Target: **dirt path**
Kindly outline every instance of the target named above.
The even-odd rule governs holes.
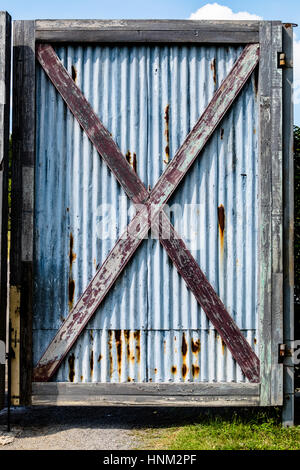
[[[54,450],[58,449],[75,450],[114,450],[133,449],[141,446],[135,434],[135,430],[147,427],[171,425],[169,423],[176,421],[180,422],[186,419],[192,419],[195,414],[195,409],[191,408],[182,409],[170,408],[106,407],[30,407],[12,410],[12,434],[6,433],[6,414],[3,410],[0,415],[0,450]]]

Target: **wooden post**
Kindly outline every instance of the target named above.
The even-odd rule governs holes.
[[[32,342],[32,272],[33,250],[33,217],[34,183],[35,136],[35,21],[14,21],[13,64],[13,153],[12,176],[12,212],[10,278],[10,293],[11,303],[10,314],[13,327],[12,336],[12,348],[18,352],[12,362],[12,404],[30,404],[31,396]]]
[[[283,303],[284,310],[283,327],[283,341],[286,345],[288,349],[292,349],[294,337],[294,184],[293,127],[293,70],[292,66],[293,62],[293,26],[289,24],[283,26],[283,51],[286,56],[286,66],[283,70],[283,205],[284,209],[283,218]],[[284,426],[287,427],[294,425],[294,366],[292,358],[286,358],[283,365],[283,408],[282,421]]]
[[[9,138],[10,94],[11,45],[11,16],[6,12],[0,12],[0,340],[6,342],[6,319],[7,297],[7,257],[8,259],[7,238],[8,210],[8,166]],[[0,365],[0,409],[4,406],[5,385],[5,365]]]

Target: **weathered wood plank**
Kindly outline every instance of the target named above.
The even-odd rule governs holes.
[[[60,30],[41,30],[37,31],[37,41],[47,43],[102,43],[107,44],[111,43],[115,44],[122,43],[135,43],[176,44],[180,43],[187,44],[249,44],[258,42],[258,32],[238,31],[214,31],[198,29],[194,30],[161,30],[154,31],[132,30],[128,31],[116,30],[79,30],[67,29],[62,31]]]
[[[173,396],[175,397],[168,396],[118,395],[97,395],[91,397],[87,396],[76,397],[59,395],[58,396],[52,395],[48,396],[32,395],[32,404],[42,406],[129,406],[137,406],[141,407],[150,406],[189,407],[193,406],[198,407],[246,407],[259,406],[259,397],[227,396],[217,397],[207,396]]]
[[[127,30],[155,31],[182,30],[180,31],[189,30],[200,29],[208,31],[228,31],[232,32],[236,31],[255,32],[259,32],[260,21],[246,21],[210,20],[128,20],[124,19],[104,20],[89,19],[85,20],[74,20],[56,19],[50,20],[46,19],[42,20],[37,19],[35,23],[36,25],[36,34],[40,31],[55,31],[71,29],[76,30]]]
[[[147,396],[151,395],[178,396],[210,396],[214,397],[229,396],[242,396],[246,397],[253,396],[259,397],[260,384],[240,383],[148,383],[61,383],[57,382],[45,383],[34,382],[32,390],[33,395],[45,396],[58,395],[77,397],[83,396],[112,395],[140,395]]]
[[[96,300],[98,306],[108,291],[106,285],[110,287],[123,268],[124,262],[127,263],[128,248],[135,250],[150,228],[148,211],[154,212],[151,204],[152,192],[149,197],[150,204],[139,212],[143,216],[134,223],[120,239],[99,272],[100,276],[96,275],[72,312],[71,312],[35,369],[35,380],[47,380],[54,372],[69,349],[65,348],[67,340],[73,344],[86,324],[87,314],[85,303],[88,302],[88,309],[94,308]],[[258,381],[259,371],[259,363],[258,359],[228,314],[225,308],[204,276],[199,267],[182,242],[176,235],[172,227],[173,232],[169,240],[162,240],[171,258],[211,320],[218,330],[249,380]],[[103,127],[96,117],[87,125],[90,116],[93,112],[88,104],[62,66],[52,48],[40,45],[37,50],[38,58],[71,110],[79,122],[86,131],[101,153],[101,138],[97,140],[97,131],[107,141],[111,140],[107,132],[103,133]],[[106,153],[106,147],[115,151],[115,166],[120,158],[120,152],[114,148],[110,142],[104,142],[104,153]],[[161,227],[156,227],[163,232],[170,233],[170,222],[163,217]],[[127,193],[132,191],[126,185],[127,179],[125,173],[121,176],[118,168],[118,179],[123,181]],[[144,197],[137,188],[137,199]],[[128,181],[131,182],[129,167],[127,163]],[[121,157],[120,166],[121,168],[125,159]],[[139,236],[135,235],[135,228],[138,228]],[[241,59],[245,59],[245,54],[242,54]],[[177,171],[174,176],[180,177]],[[140,230],[145,226],[144,233]],[[109,161],[109,152],[106,157]],[[107,266],[107,260],[111,265]],[[160,197],[164,198],[163,192]]]
[[[282,405],[283,399],[283,365],[278,363],[278,345],[283,342],[283,272],[282,239],[283,209],[282,202],[282,70],[278,66],[278,57],[280,52],[282,52],[282,25],[274,25],[272,22],[272,67],[271,71],[272,77],[271,104],[271,148],[272,160],[271,164],[272,174],[272,268],[272,361],[271,388],[271,405]]]
[[[272,159],[271,148],[271,143],[272,131],[271,127],[272,59],[272,22],[265,22],[261,24],[260,33],[260,55],[259,78],[259,133],[260,137],[259,146],[259,167],[258,171],[259,177],[258,197],[259,203],[258,244],[259,255],[258,253],[259,265],[258,280],[259,302],[259,338],[261,369],[261,405],[268,406],[271,402],[271,382],[272,360],[272,241],[272,174],[271,163]]]
[[[14,360],[20,360],[20,390],[14,392],[15,397],[20,396],[20,403],[25,404],[30,403],[31,391],[32,356],[32,291],[33,287],[32,270],[33,242],[33,217],[34,183],[35,139],[35,28],[34,21],[14,21],[14,42],[13,46],[14,60],[13,113],[13,154],[12,177],[12,229],[10,274],[11,278],[11,288],[21,292],[20,299],[20,333],[20,357]]]
[[[293,110],[293,68],[283,68],[283,205],[284,209],[283,216],[283,295],[284,317],[283,325],[284,335],[283,341],[290,348],[294,339],[294,183],[293,136],[293,125],[294,121]],[[284,387],[284,393],[283,412],[282,417],[284,426],[292,426],[294,422],[294,365],[289,365],[284,363],[283,377]],[[293,29],[292,25],[285,25],[283,28],[283,50],[286,55],[287,64],[292,64],[293,60]]]
[[[125,42],[142,43],[146,42],[155,43],[202,43],[206,44],[211,43],[244,44],[257,43],[259,40],[259,22],[255,21],[230,21],[158,20],[36,20],[36,37],[38,41],[45,42],[58,42],[121,43]]]
[[[10,80],[11,58],[11,17],[5,12],[0,12],[0,341],[6,342],[6,318],[7,296],[7,239],[8,217],[8,167],[9,131],[10,109]],[[4,405],[5,383],[5,365],[0,363],[0,410]]]

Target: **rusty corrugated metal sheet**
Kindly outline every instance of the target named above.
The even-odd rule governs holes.
[[[84,333],[57,374],[56,380],[95,381],[244,380],[241,372],[215,334],[206,316],[200,309],[156,240],[143,243],[88,328],[93,330]],[[44,75],[38,72],[37,110],[36,245],[36,270],[34,348],[36,362],[70,308],[95,272],[95,267],[103,262],[115,240],[97,241],[97,208],[101,202],[111,203],[118,207],[121,223],[116,224],[116,235],[120,234],[129,221],[125,210],[130,204],[58,96]],[[242,48],[133,47],[73,48],[58,48],[58,54],[124,153],[137,170],[146,187],[154,185],[164,168],[212,97],[215,90],[230,70]],[[185,203],[197,203],[201,206],[191,218],[186,212],[173,218],[175,227],[191,249],[203,270],[251,344],[255,348],[256,314],[256,225],[256,189],[255,182],[257,153],[255,83],[253,78],[171,201],[183,208]],[[125,339],[140,337],[140,354],[130,354]],[[193,353],[192,340],[201,344],[198,354]],[[195,236],[194,241],[188,239],[192,232]],[[200,250],[192,248],[195,241]],[[181,350],[186,340],[187,349]]]

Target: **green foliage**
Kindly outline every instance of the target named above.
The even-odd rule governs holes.
[[[263,411],[249,412],[237,412],[229,410],[222,415],[203,414],[195,417],[192,423],[183,423],[179,426],[145,429],[138,435],[143,441],[141,448],[145,449],[182,450],[300,450],[300,426],[288,429],[282,428],[279,417],[280,413],[279,409],[274,415]]]

